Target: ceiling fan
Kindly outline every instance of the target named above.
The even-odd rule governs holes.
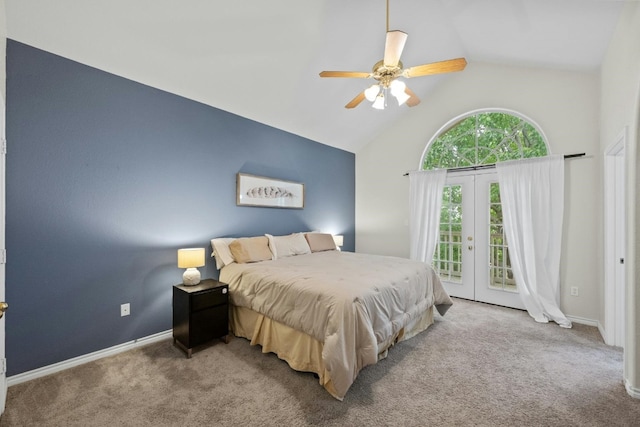
[[[385,109],[387,92],[391,93],[397,100],[399,105],[406,104],[410,107],[420,104],[420,100],[412,90],[408,88],[404,82],[397,79],[401,77],[408,78],[459,71],[463,70],[467,63],[464,57],[420,65],[404,69],[400,57],[407,39],[408,34],[398,30],[389,31],[389,0],[386,0],[386,39],[384,57],[374,65],[371,72],[339,71],[320,71],[320,77],[371,78],[378,81],[354,98],[344,107],[350,109],[356,107],[366,98],[369,102],[373,102],[372,107],[378,109]]]

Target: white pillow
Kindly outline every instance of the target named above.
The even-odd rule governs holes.
[[[305,238],[303,233],[294,233],[294,234],[283,236],[273,236],[267,233],[266,235],[269,241],[269,247],[273,255],[273,260],[280,258],[311,253],[310,247]]]
[[[211,240],[211,243],[213,251],[212,256],[214,256],[216,261],[216,268],[219,270],[226,265],[233,263],[235,261],[231,252],[229,248],[229,244],[237,238],[216,238]]]

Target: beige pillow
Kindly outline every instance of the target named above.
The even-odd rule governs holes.
[[[249,263],[272,259],[272,254],[269,248],[267,236],[258,236],[257,237],[241,238],[235,240],[229,244],[229,248],[234,258],[237,263]]]
[[[317,252],[337,249],[335,243],[331,234],[321,233],[307,233],[305,236],[309,245],[311,252]]]

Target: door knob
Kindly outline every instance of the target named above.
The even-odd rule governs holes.
[[[2,318],[4,314],[4,312],[8,309],[9,305],[5,302],[0,302],[0,318]]]

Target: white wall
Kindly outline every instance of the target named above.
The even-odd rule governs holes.
[[[640,338],[637,333],[640,329],[640,292],[636,292],[637,280],[640,275],[640,251],[636,248],[640,242],[637,238],[635,230],[640,229],[640,210],[637,205],[639,201],[637,192],[639,187],[637,180],[640,176],[636,171],[640,164],[638,146],[640,119],[640,3],[629,2],[624,9],[617,29],[611,42],[601,70],[601,132],[600,151],[602,152],[612,143],[626,125],[629,129],[626,154],[628,176],[626,181],[628,206],[626,211],[627,219],[627,234],[628,238],[626,254],[627,275],[625,360],[625,381],[630,394],[640,398]]]
[[[408,178],[403,176],[406,171],[418,168],[425,145],[439,128],[455,116],[473,110],[492,107],[512,109],[525,115],[537,123],[547,136],[552,152],[565,154],[586,152],[589,157],[566,161],[566,194],[564,239],[561,274],[561,306],[567,315],[590,320],[600,320],[602,273],[602,191],[600,186],[603,161],[599,144],[599,80],[597,74],[522,68],[470,62],[467,68],[462,72],[449,75],[444,83],[418,106],[406,111],[402,122],[387,130],[356,154],[356,251],[361,252],[405,256],[409,256],[408,215]],[[577,297],[571,297],[568,289],[577,285],[581,294]]]

